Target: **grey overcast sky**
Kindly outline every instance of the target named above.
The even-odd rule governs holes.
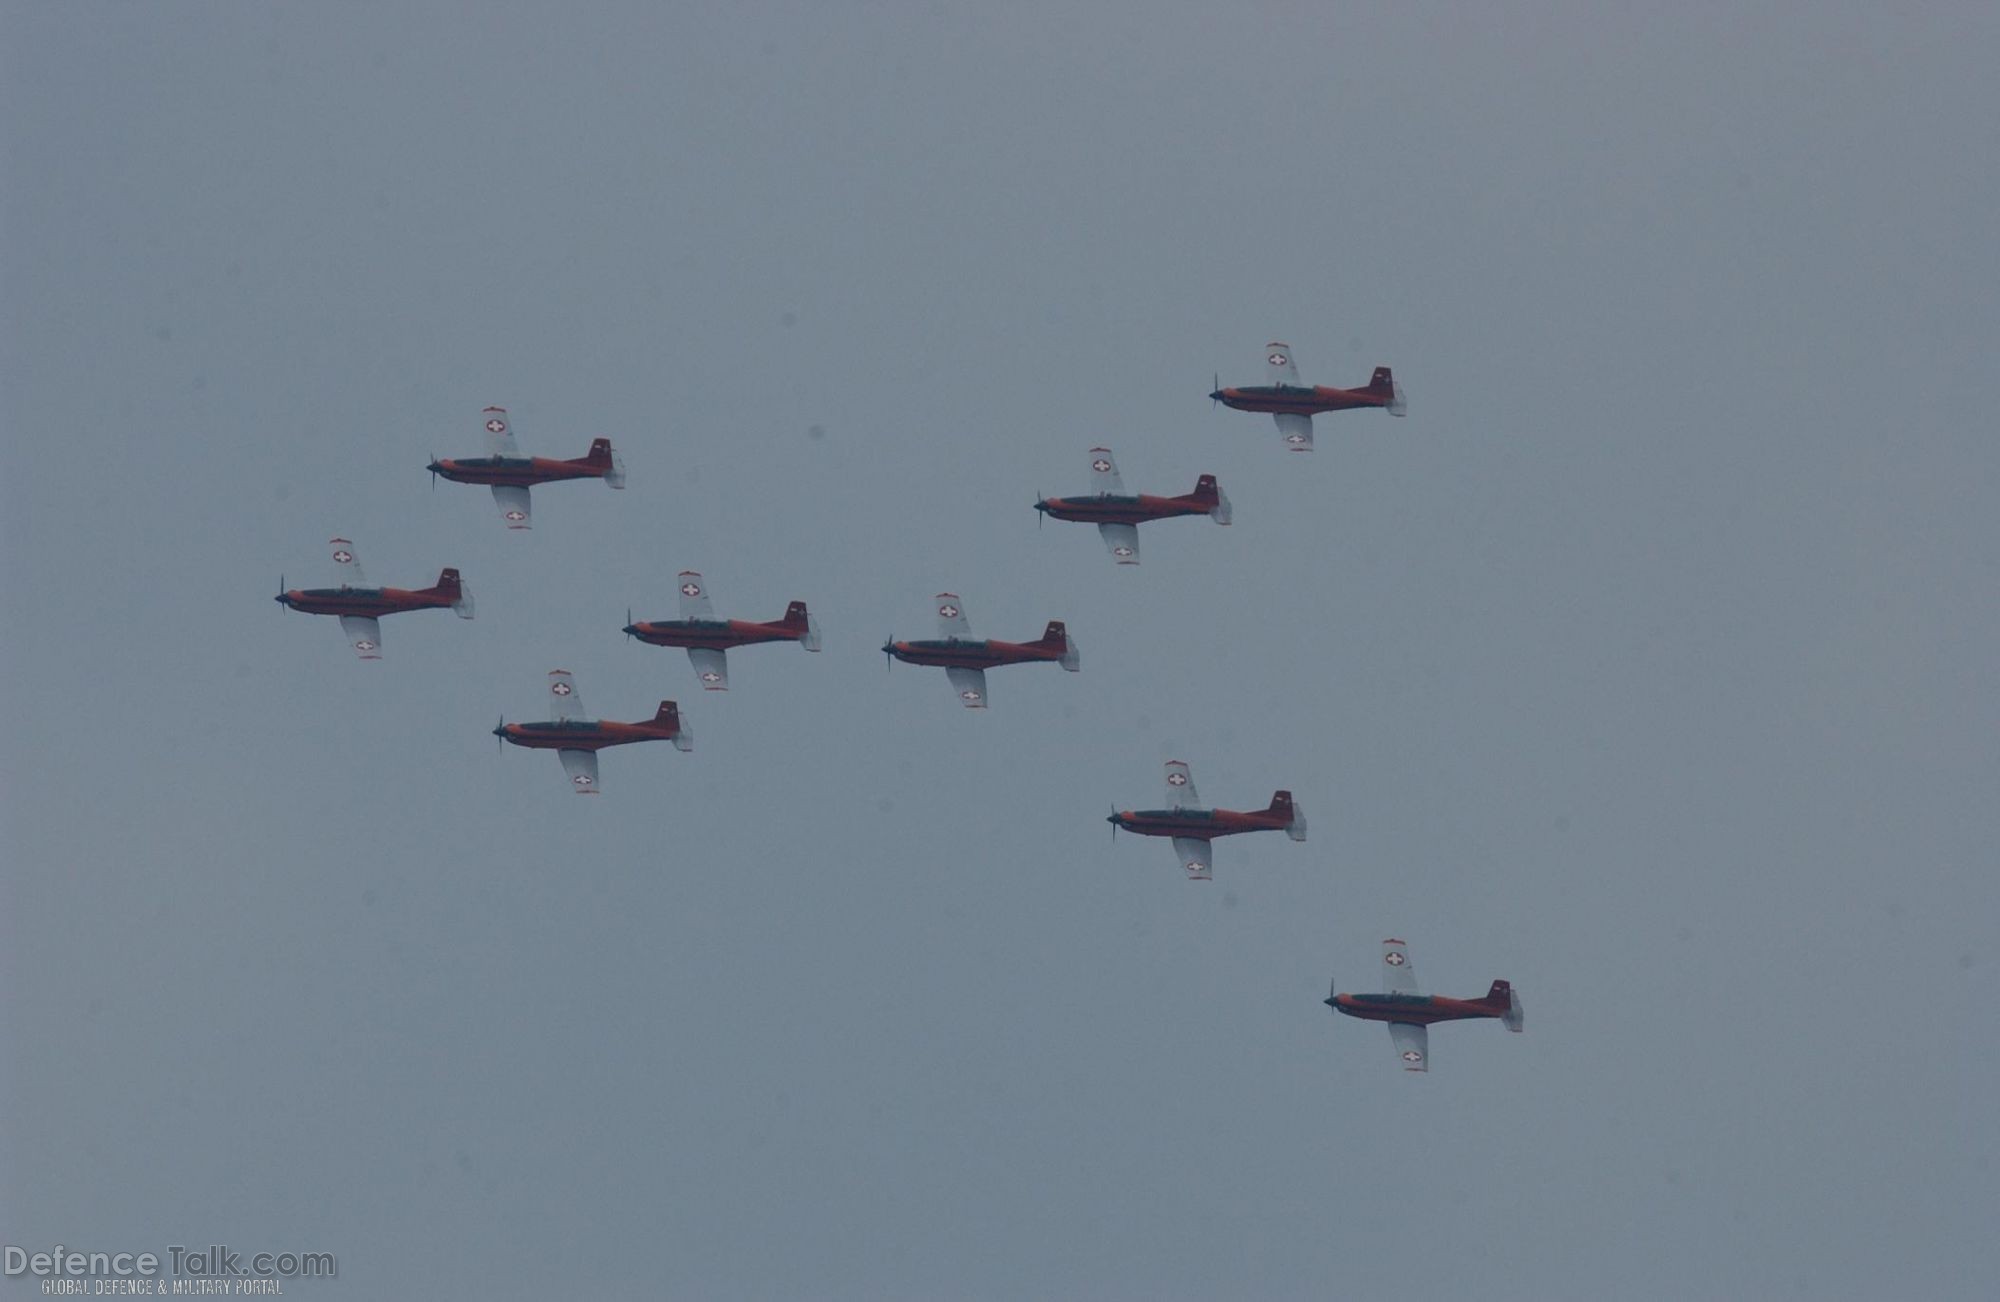
[[[1993,993],[2000,971],[1994,360],[2000,337],[2000,14],[1990,5],[1745,5],[39,4],[4,9],[4,666],[15,703],[5,737],[4,1241],[32,1249],[334,1251],[340,1280],[286,1291],[327,1298],[1983,1298],[2000,1272]],[[1439,1027],[1428,1077],[1399,1072],[1383,1028],[1329,1015],[1325,988],[1372,989],[1383,936],[1406,937],[1428,990],[1469,996],[1505,976],[1523,993],[1528,1028]],[[553,756],[494,747],[494,718],[535,719],[557,665],[603,718],[683,703],[698,745],[607,751],[601,800],[571,797]],[[737,652],[727,695],[700,693],[684,656],[621,640],[625,614],[670,615],[677,569],[703,569],[725,614],[765,619],[808,599],[827,646]],[[1186,883],[1164,842],[1107,837],[1106,810],[1156,803],[1163,758],[1188,759],[1208,802],[1243,808],[1291,787],[1312,833],[1219,841],[1212,884]],[[357,663],[332,622],[280,610],[275,586],[322,583],[329,536],[354,538],[374,581],[418,587],[457,564],[479,599],[474,623],[433,612],[385,620],[386,659]],[[881,667],[883,637],[928,635],[936,591],[961,592],[977,632],[1012,639],[1068,619],[1085,666],[998,670],[990,712],[959,710],[938,671]],[[427,482],[430,455],[479,455],[484,405],[509,406],[527,451],[568,457],[610,436],[631,483],[538,488],[533,533],[505,532],[484,489]],[[1179,492],[1217,473],[1237,520],[1148,525],[1140,569],[1116,570],[1087,526],[1034,524],[1035,493],[1082,491],[1099,441],[1136,491]],[[1210,380],[1256,381],[1266,339],[1289,340],[1309,381],[1352,385],[1393,364],[1412,409],[1321,417],[1313,456],[1286,455],[1268,418],[1211,408]]]

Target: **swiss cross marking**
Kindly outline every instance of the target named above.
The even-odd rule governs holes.
[[[552,694],[560,696],[567,696],[572,694],[573,689],[568,682],[559,680],[552,684],[551,689]]]
[[[1406,958],[1404,954],[1400,952],[1392,951],[1385,955],[1384,962],[1391,966],[1401,966],[1406,962]]]

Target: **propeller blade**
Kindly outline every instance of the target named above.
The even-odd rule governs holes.
[[[504,751],[505,728],[504,713],[499,716],[494,733],[496,737],[496,751]]]
[[[633,623],[632,610],[628,605],[627,612],[627,617],[625,629],[625,634],[628,640],[632,639],[631,627]]]

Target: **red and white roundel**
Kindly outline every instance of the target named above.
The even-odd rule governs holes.
[[[589,787],[592,783],[592,778],[587,774],[578,774],[573,776],[572,781],[577,787],[582,788]]]
[[[680,590],[683,595],[690,597],[700,596],[702,590],[699,584],[690,581],[682,585]]]
[[[504,513],[504,518],[510,521],[518,521],[526,518],[525,513],[517,509],[511,509]]]
[[[720,681],[720,675],[713,671],[703,671],[700,676],[701,680],[705,682],[715,682]]]
[[[336,550],[333,554],[333,558],[336,563],[344,565],[352,562],[354,558],[351,552],[344,550]]]
[[[1169,785],[1178,786],[1182,786],[1187,784],[1188,778],[1186,774],[1179,772],[1170,773],[1166,780]]]
[[[1391,951],[1384,955],[1384,963],[1391,966],[1402,966],[1407,960],[1403,953],[1396,951]]]
[[[1268,362],[1273,366],[1282,366],[1287,364],[1288,358],[1285,353],[1278,351],[1273,351],[1268,357]]]
[[[1415,1050],[1406,1050],[1401,1055],[1402,1059],[1407,1062],[1414,1063],[1422,1061],[1423,1054]]]
[[[1134,554],[1133,549],[1123,545],[1113,548],[1114,555],[1121,557],[1127,557]]]
[[[1198,861],[1190,860],[1185,865],[1187,871],[1191,873],[1198,874],[1203,871],[1204,866]]]
[[[360,639],[355,642],[356,650],[364,652],[376,649],[376,643],[369,639]]]
[[[506,428],[505,422],[497,418],[492,418],[487,421],[485,426],[488,431],[496,434],[504,432]]]
[[[948,619],[957,617],[960,613],[959,608],[951,604],[945,604],[938,608],[939,615]]]
[[[1286,441],[1293,445],[1301,445],[1306,441],[1305,436],[1295,433],[1287,436]]]
[[[558,680],[551,685],[551,693],[560,696],[567,696],[573,693],[573,687],[566,681]]]
[[[960,693],[961,698],[969,702],[980,700],[980,694],[977,690],[967,689]]]
[[[1102,473],[1109,472],[1112,468],[1112,463],[1106,459],[1100,458],[1093,461],[1092,466],[1093,470]]]

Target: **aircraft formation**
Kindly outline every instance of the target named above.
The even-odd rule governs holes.
[[[587,716],[573,674],[559,668],[548,673],[549,720],[508,723],[503,715],[492,731],[500,744],[555,751],[572,792],[599,795],[598,751],[617,746],[660,740],[691,752],[693,735],[675,700],[661,700],[653,718],[624,723]],[[628,613],[623,633],[648,645],[685,650],[703,691],[728,690],[728,650],[769,642],[797,642],[809,652],[821,650],[820,631],[804,600],[792,600],[781,618],[766,622],[717,618],[704,576],[689,569],[678,574],[679,618],[640,621]],[[974,637],[960,596],[947,592],[936,596],[937,638],[886,641],[881,649],[889,660],[944,669],[955,697],[967,709],[989,708],[988,670],[1013,665],[1049,663],[1075,674],[1081,670],[1080,650],[1063,619],[1050,619],[1040,639],[1018,642]],[[488,486],[507,530],[532,529],[531,487],[570,480],[598,479],[614,490],[626,487],[624,463],[607,438],[594,439],[585,455],[568,461],[522,455],[507,410],[490,406],[481,413],[487,456],[431,459],[427,468],[435,479]],[[1212,881],[1214,840],[1255,831],[1284,831],[1293,842],[1306,840],[1307,821],[1288,790],[1278,790],[1264,809],[1238,810],[1200,806],[1188,763],[1172,759],[1165,764],[1166,808],[1111,812],[1112,830],[1168,839],[1189,880]],[[330,540],[335,583],[327,588],[288,589],[281,578],[277,602],[302,613],[336,616],[353,652],[364,661],[382,659],[381,616],[446,607],[468,621],[474,614],[472,595],[456,568],[445,567],[433,587],[416,589],[369,586],[350,540]],[[1139,524],[1205,514],[1217,525],[1231,524],[1232,507],[1214,475],[1202,473],[1191,492],[1174,497],[1127,493],[1110,448],[1090,448],[1091,491],[1088,495],[1037,498],[1037,516],[1096,525],[1115,566],[1139,565]],[[1384,941],[1385,993],[1331,995],[1324,1002],[1338,1014],[1386,1023],[1405,1070],[1428,1071],[1428,1025],[1445,1020],[1492,1018],[1519,1032],[1521,1005],[1506,981],[1496,981],[1482,1000],[1455,1000],[1418,994],[1403,941]],[[1388,367],[1376,367],[1368,384],[1355,390],[1303,385],[1288,344],[1266,345],[1266,384],[1224,388],[1218,375],[1210,399],[1232,409],[1271,414],[1287,451],[1312,452],[1315,414],[1372,407],[1405,416],[1407,399]]]

